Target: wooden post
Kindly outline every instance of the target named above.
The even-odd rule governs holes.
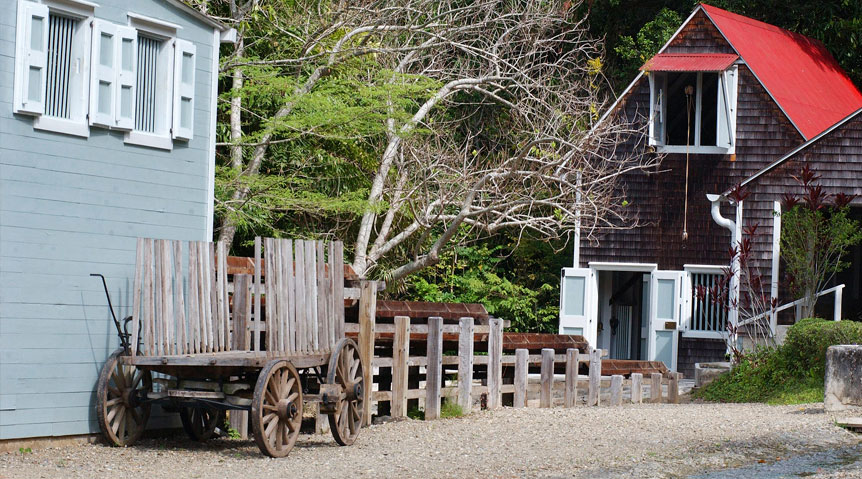
[[[248,294],[249,290],[249,286],[251,275],[238,274],[234,276],[234,289],[232,311],[232,318],[233,334],[231,338],[233,349],[243,351],[249,350],[247,339],[248,323],[249,319],[247,313],[250,299]]]
[[[328,418],[328,414],[320,414],[320,404],[319,402],[315,404],[315,434],[328,434],[330,431]]]
[[[554,363],[554,349],[548,348],[543,348],[541,352],[541,382],[540,407],[545,408],[549,408],[553,406]]]
[[[391,400],[390,413],[392,417],[403,417],[406,413],[406,399],[407,388],[410,324],[410,318],[406,316],[395,316],[395,333],[393,347],[392,370],[393,381],[392,384],[392,396]]]
[[[574,348],[569,348],[566,352],[566,358],[565,401],[565,407],[572,407],[576,404],[577,398],[577,384],[579,364],[579,350]]]
[[[662,397],[662,387],[661,383],[662,377],[661,373],[651,373],[651,385],[650,390],[651,402],[656,403],[661,403]]]
[[[231,410],[229,413],[229,417],[230,427],[239,433],[241,439],[248,439],[248,411],[236,410]]]
[[[262,264],[261,259],[261,238],[256,236],[254,243],[254,330],[252,336],[252,346],[249,350],[260,351],[260,340],[261,328],[264,319],[261,310],[261,297],[263,293],[263,289],[261,285]]]
[[[459,358],[458,381],[458,402],[464,414],[469,413],[472,407],[472,393],[474,350],[474,319],[471,317],[462,317],[459,321],[460,328],[459,335]]]
[[[600,405],[600,392],[601,370],[601,349],[594,349],[590,352],[589,375],[589,385],[587,406],[596,406]]]
[[[514,394],[513,407],[518,408],[526,407],[527,403],[528,365],[529,350],[525,349],[516,349],[515,354],[514,389]]]
[[[503,323],[501,319],[497,318],[489,318],[489,325],[490,329],[488,343],[488,406],[490,410],[501,406],[502,400],[502,337]]]
[[[371,396],[373,376],[374,335],[376,312],[376,282],[363,280],[360,287],[359,312],[359,348],[364,367],[363,375],[364,411],[364,425],[371,425]]]
[[[441,399],[442,373],[442,333],[443,319],[440,317],[429,317],[428,322],[427,351],[425,420],[440,418]]]
[[[623,375],[612,375],[611,379],[610,394],[610,406],[618,406],[622,404],[622,393]]]
[[[634,404],[638,404],[642,402],[642,381],[643,377],[642,373],[632,373],[631,378],[631,402]]]
[[[670,379],[668,383],[668,402],[672,404],[679,404],[679,380],[682,373],[670,372]]]

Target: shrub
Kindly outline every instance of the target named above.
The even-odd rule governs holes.
[[[810,317],[800,321],[789,329],[785,343],[777,348],[764,348],[749,354],[727,374],[723,375],[701,390],[696,392],[695,396],[711,401],[730,402],[766,402],[776,404],[790,404],[822,401],[823,395],[826,348],[836,344],[862,344],[862,324],[850,321],[834,322]]]
[[[839,344],[862,344],[862,323],[851,321],[828,321],[818,318],[808,318],[800,321],[789,329],[785,342],[782,347],[789,363],[797,372],[811,374],[822,379],[825,373],[825,361],[826,351],[829,346]]]

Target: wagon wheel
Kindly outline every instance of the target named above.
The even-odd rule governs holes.
[[[299,375],[293,365],[288,360],[272,360],[264,367],[256,382],[252,404],[251,416],[254,438],[261,452],[270,457],[286,457],[294,445],[300,430],[302,419],[302,391]]]
[[[224,410],[218,408],[207,406],[197,406],[193,407],[180,407],[180,415],[183,427],[186,433],[192,440],[199,441],[206,441],[218,436],[216,429],[220,426],[224,424],[225,416]]]
[[[335,440],[338,444],[343,446],[352,445],[358,436],[364,417],[364,392],[363,375],[364,367],[356,343],[348,338],[344,338],[336,346],[330,358],[326,380],[328,384],[337,384],[341,386],[343,392],[337,401],[335,412],[329,414],[330,429]]]
[[[125,352],[120,348],[109,356],[100,373],[97,385],[97,417],[101,431],[110,444],[117,446],[129,446],[139,439],[143,432],[150,414],[150,403],[141,401],[152,388],[152,377],[150,371],[119,363],[119,357]]]

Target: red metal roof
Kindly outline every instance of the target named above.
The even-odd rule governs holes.
[[[672,53],[661,53],[656,55],[646,62],[640,69],[646,71],[723,71],[733,64],[739,57],[737,54],[728,54],[706,53],[699,54],[691,53],[680,54]]]
[[[819,41],[761,22],[702,3],[704,11],[807,140],[824,131],[862,106],[862,95],[833,57]]]

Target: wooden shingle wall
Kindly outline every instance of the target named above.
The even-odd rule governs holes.
[[[31,117],[12,115],[12,93],[18,1],[0,1],[0,439],[81,434],[97,431],[92,400],[99,367],[118,344],[100,281],[89,273],[105,274],[119,318],[129,313],[137,236],[187,240],[207,240],[209,163],[212,77],[213,31],[166,2],[151,0],[134,1],[100,0],[95,10],[96,17],[127,25],[129,11],[181,25],[178,37],[196,43],[194,138],[189,142],[174,142],[173,152],[123,144],[123,133],[92,127],[88,139],[35,130]]]
[[[638,172],[624,176],[620,187],[629,203],[629,216],[641,226],[636,228],[605,231],[582,240],[581,265],[591,262],[636,262],[657,263],[660,269],[681,270],[684,264],[728,264],[730,233],[712,220],[706,194],[723,192],[802,143],[803,139],[749,70],[743,64],[739,69],[736,155],[691,154],[689,158],[687,240],[682,239],[685,197],[686,154],[666,154],[659,168],[650,173]],[[675,52],[690,51],[728,52],[729,47],[707,19],[699,13],[672,44]],[[643,77],[629,92],[616,112],[630,121],[646,121],[646,114],[649,110],[649,80]],[[759,221],[761,234],[757,250],[760,260],[768,259],[764,254],[771,250],[772,204],[767,212],[761,203],[745,201],[745,218]],[[636,139],[631,139],[619,148],[627,152],[638,151]],[[721,210],[725,217],[734,218],[734,210],[727,205]],[[764,269],[768,281],[768,263]]]

